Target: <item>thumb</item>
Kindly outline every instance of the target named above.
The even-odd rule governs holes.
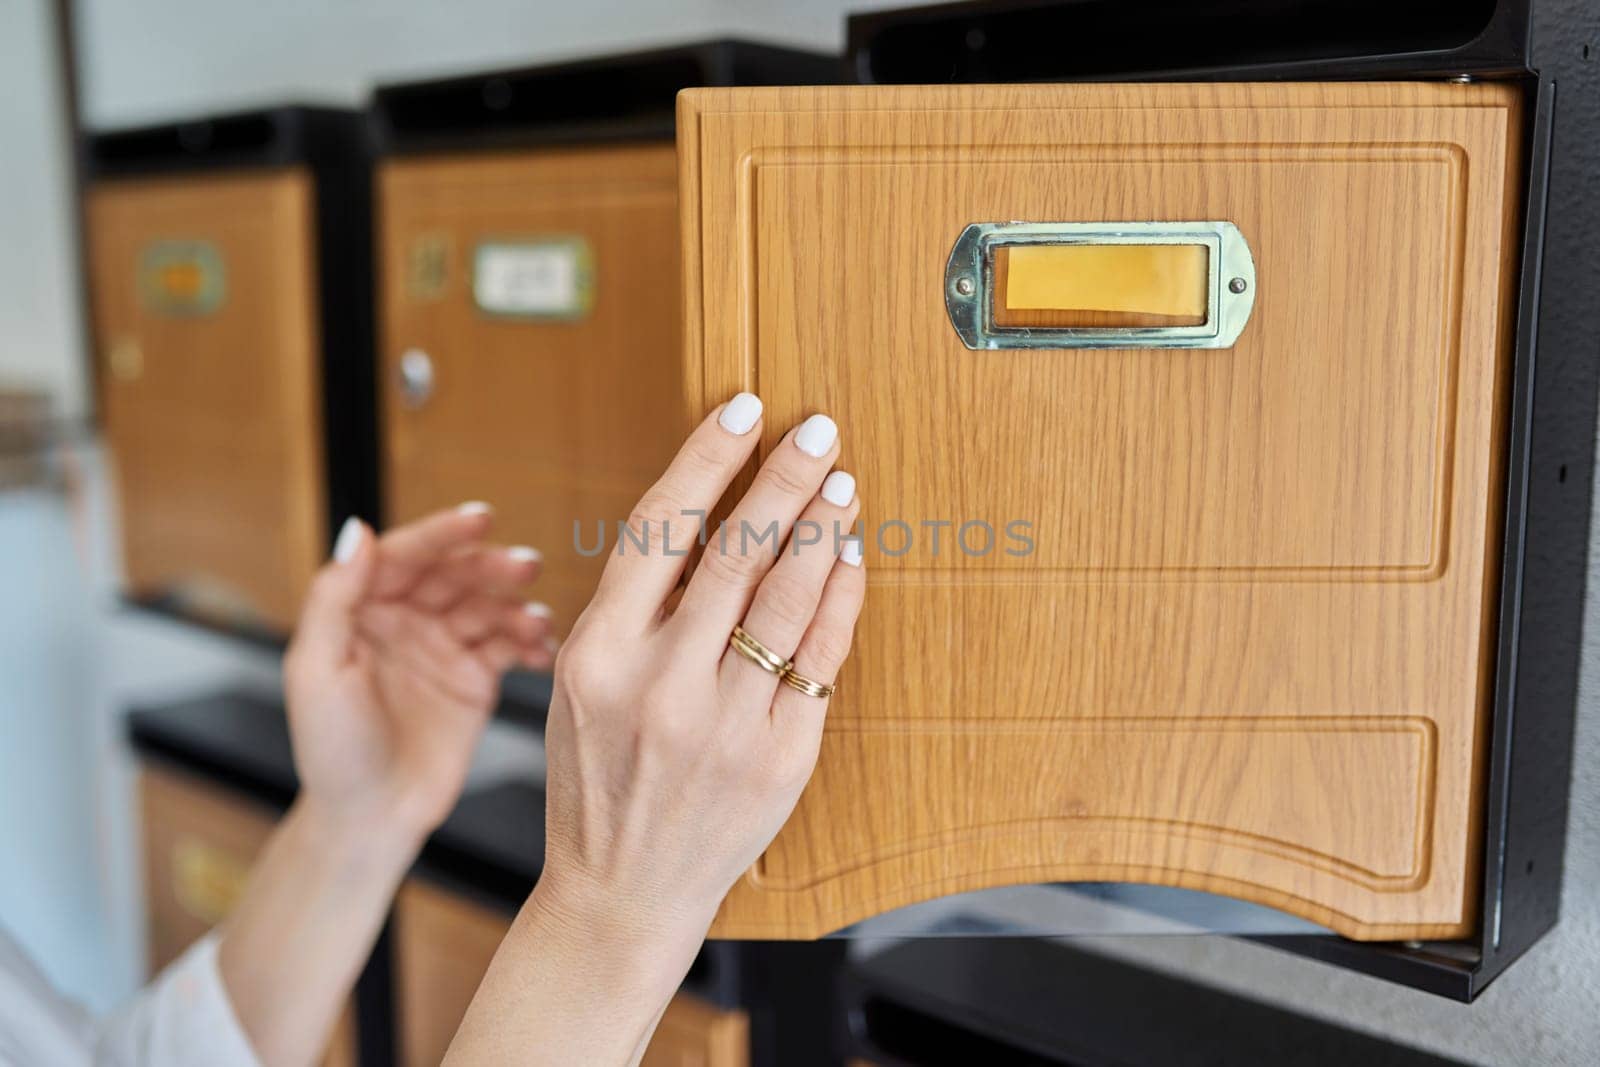
[[[344,523],[336,540],[332,559],[318,574],[309,588],[301,614],[295,640],[302,658],[332,665],[342,664],[348,656],[355,629],[355,612],[367,594],[375,569],[376,554],[372,532],[359,518],[351,517]]]

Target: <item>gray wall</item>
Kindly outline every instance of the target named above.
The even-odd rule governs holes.
[[[91,124],[120,123],[288,98],[357,102],[373,81],[735,33],[835,49],[843,42],[841,12],[885,3],[693,0],[671,5],[640,0],[592,0],[579,4],[476,0],[441,5],[414,0],[289,0],[269,5],[209,0],[82,0],[79,45],[86,74],[83,108]],[[1235,941],[1219,938],[1119,938],[1096,947],[1175,971],[1205,975],[1226,986],[1472,1061],[1497,1064],[1600,1062],[1600,767],[1600,645],[1591,619],[1588,635],[1563,922],[1558,929],[1468,1008]],[[35,286],[36,266],[57,256],[53,243],[63,238],[56,155],[23,177],[40,210],[4,217],[6,226],[29,225],[19,247],[8,227],[0,244],[0,337],[41,336],[27,360],[44,378],[65,383],[75,380],[75,340],[59,266]],[[91,703],[103,721],[129,689],[183,680],[186,670],[259,676],[262,665],[242,660],[230,667],[227,651],[180,633],[147,634],[122,621],[106,629],[114,649]],[[15,114],[15,90],[1,94],[0,144],[11,146],[18,131],[29,132],[35,144],[52,145],[47,109],[36,104],[45,70],[12,31],[16,24],[34,34],[44,0],[0,4],[0,77],[34,95],[36,110]],[[101,813],[100,839],[111,931],[103,942],[124,985],[136,971],[135,909],[126,892],[132,830],[124,812]],[[17,561],[0,554],[0,588],[9,588]],[[30,304],[12,300],[18,278],[40,297]],[[76,757],[57,742],[50,756],[67,768]],[[6,686],[0,693],[0,717],[17,712]],[[65,691],[61,715],[84,714]],[[5,754],[0,751],[0,783],[6,780]]]
[[[843,48],[843,11],[895,6],[895,0],[807,0],[803,4],[770,0],[586,0],[580,3],[474,0],[433,4],[420,0],[285,0],[270,4],[192,0],[81,0],[81,53],[85,75],[83,109],[90,124],[123,123],[188,111],[295,98],[338,103],[359,101],[373,82],[529,63],[588,53],[629,50],[714,36],[750,36],[777,43],[836,51]]]
[[[85,370],[81,357],[71,222],[68,141],[54,48],[54,28],[48,0],[9,0],[0,6],[0,194],[0,386],[45,390],[55,399],[57,415],[74,418],[86,411]]]

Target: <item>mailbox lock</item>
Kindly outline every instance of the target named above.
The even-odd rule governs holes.
[[[403,352],[399,361],[399,377],[401,392],[407,406],[414,408],[421,407],[432,395],[434,384],[434,370],[431,357],[420,348],[410,348]]]
[[[141,346],[136,339],[125,337],[117,340],[110,347],[107,361],[114,377],[123,381],[133,381],[141,378],[144,368],[144,359]]]

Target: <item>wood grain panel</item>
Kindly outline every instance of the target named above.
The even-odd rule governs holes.
[[[324,556],[327,522],[316,329],[312,183],[306,171],[292,169],[247,175],[178,177],[102,183],[88,191],[88,244],[107,433],[117,478],[126,583],[137,594],[175,594],[203,612],[285,631],[292,625],[302,592]],[[223,303],[210,314],[176,314],[154,309],[141,297],[140,256],[156,242],[206,241],[218,252],[225,276]]]
[[[380,240],[386,504],[391,523],[470,499],[488,499],[498,509],[497,537],[538,547],[547,561],[536,594],[555,610],[558,629],[564,630],[588,602],[604,563],[598,524],[604,523],[611,547],[616,526],[674,453],[685,429],[680,379],[680,271],[674,154],[668,145],[391,161],[380,169]],[[594,257],[594,302],[589,314],[571,321],[513,319],[489,315],[475,305],[472,288],[473,253],[479,243],[573,236],[586,239]],[[419,407],[407,406],[398,392],[399,357],[410,347],[427,351],[437,372],[434,395]],[[419,263],[432,256],[430,280],[418,283]]]
[[[713,932],[720,936],[813,937],[885,909],[980,886],[1076,879],[1153,881],[1215,891],[1281,907],[1361,939],[1460,935],[1472,928],[1502,489],[1501,450],[1520,188],[1519,96],[1512,86],[1415,83],[692,90],[680,98],[679,131],[687,296],[685,390],[700,412],[745,388],[767,404],[763,451],[811,411],[833,414],[864,501],[870,591],[812,784],[767,856],[728,896]],[[967,351],[947,321],[942,292],[945,259],[966,224],[1006,222],[1233,221],[1251,244],[1257,275],[1255,313],[1228,350]]]
[[[505,914],[480,906],[458,895],[413,879],[402,886],[395,905],[396,1000],[397,1024],[401,1064],[431,1067],[440,1063],[511,922]]]
[[[511,923],[506,915],[424,882],[412,880],[402,887],[396,902],[397,1004],[402,1063],[418,1067],[438,1065]],[[745,1067],[749,1056],[748,1017],[742,1012],[717,1008],[690,994],[680,993],[669,1003],[641,1063],[647,1067]]]
[[[244,888],[244,879],[274,828],[275,812],[176,772],[146,767],[140,774],[140,784],[149,971],[152,976],[171,963],[226,915]],[[348,1006],[338,1019],[322,1067],[355,1067],[357,1035],[353,1008]]]
[[[742,1011],[721,1009],[692,995],[680,993],[670,1001],[640,1062],[640,1067],[747,1067],[750,1061],[748,1015]]]

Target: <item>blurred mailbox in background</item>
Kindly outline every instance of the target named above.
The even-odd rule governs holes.
[[[539,590],[564,632],[589,599],[605,559],[598,545],[613,547],[616,527],[675,450],[686,427],[681,372],[681,278],[674,138],[674,97],[686,86],[836,82],[838,59],[727,40],[678,48],[380,89],[374,103],[383,157],[378,174],[386,519],[395,523],[469,499],[486,499],[498,508],[498,537],[537,546],[547,558]]]
[[[290,628],[303,588],[328,551],[330,528],[350,514],[376,516],[371,344],[370,172],[365,123],[357,112],[285,108],[97,135],[90,139],[87,221],[94,322],[104,413],[118,484],[126,582],[133,597],[226,624],[280,634]]]

